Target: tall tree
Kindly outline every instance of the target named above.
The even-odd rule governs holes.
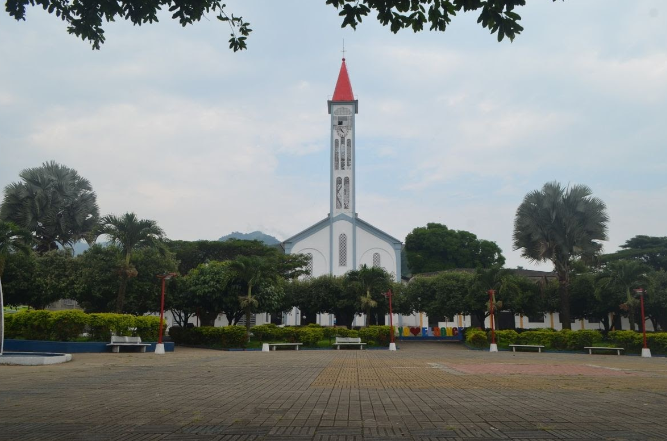
[[[2,275],[4,270],[6,259],[9,254],[17,251],[27,253],[31,238],[29,233],[8,222],[0,221],[0,356],[3,352],[4,338],[4,306],[2,284]]]
[[[188,273],[184,295],[188,296],[182,300],[184,304],[181,309],[188,309],[198,311],[202,326],[213,326],[217,316],[224,312],[227,316],[229,324],[236,324],[243,310],[239,307],[239,296],[242,292],[231,283],[234,275],[230,267],[230,261],[220,262],[215,261],[202,264]]]
[[[5,8],[9,15],[17,20],[25,20],[27,5],[38,5],[67,23],[68,32],[91,42],[93,49],[98,49],[105,40],[103,22],[126,20],[136,25],[157,22],[158,10],[169,10],[173,18],[183,26],[199,21],[209,13],[217,14],[218,20],[229,24],[232,32],[228,46],[235,51],[246,49],[246,39],[252,31],[243,18],[227,12],[226,5],[219,0],[189,0],[185,2],[177,2],[173,0],[160,0],[138,4],[130,0],[120,0],[116,2],[99,2],[95,3],[74,1],[42,0],[31,2],[27,0],[7,0]],[[385,26],[389,25],[391,32],[395,33],[402,29],[410,29],[416,32],[422,31],[426,25],[432,31],[445,31],[453,16],[460,12],[480,11],[477,22],[497,36],[499,42],[506,37],[512,40],[524,29],[519,23],[521,17],[513,10],[519,6],[525,6],[526,0],[471,1],[467,0],[368,0],[326,0],[326,4],[336,8],[342,18],[342,27],[350,26],[354,29],[372,12],[376,12],[378,21]]]
[[[257,299],[253,297],[253,288],[265,283],[271,284],[277,283],[280,276],[277,267],[276,262],[269,259],[255,256],[239,256],[234,260],[229,262],[229,267],[236,277],[244,283],[247,287],[246,296],[239,296],[239,302],[245,313],[245,320],[248,342],[250,338],[251,316],[252,311],[258,307],[259,303]]]
[[[12,222],[34,234],[37,251],[41,253],[57,249],[58,244],[64,247],[71,246],[80,240],[86,240],[89,244],[95,241],[94,231],[99,217],[99,210],[96,200],[96,196],[89,181],[78,174],[75,170],[51,161],[39,167],[25,169],[19,175],[22,181],[9,184],[5,188],[5,194],[0,211],[0,219]]]
[[[366,313],[365,324],[368,327],[371,323],[371,311],[377,307],[383,293],[387,292],[392,287],[392,276],[382,268],[378,267],[370,267],[363,265],[357,270],[351,270],[345,274],[345,279],[350,288],[356,290],[360,305],[360,309]]]
[[[133,213],[126,213],[120,217],[112,215],[105,216],[101,221],[101,226],[100,233],[108,236],[111,242],[119,248],[122,254],[122,265],[119,271],[120,282],[116,304],[116,308],[117,312],[122,312],[124,304],[125,296],[128,280],[138,274],[136,269],[131,263],[132,254],[135,249],[155,247],[159,247],[164,236],[163,230],[152,220],[140,219]]]
[[[621,260],[608,263],[600,276],[599,283],[613,291],[619,291],[623,293],[625,298],[624,308],[627,312],[631,330],[635,330],[636,324],[636,312],[639,302],[634,296],[633,290],[636,288],[645,287],[647,280],[646,274],[650,271],[650,267],[638,261],[630,260]]]
[[[649,266],[656,271],[667,270],[667,237],[655,237],[643,235],[639,235],[627,240],[624,244],[620,246],[621,250],[614,253],[608,254],[601,256],[602,262],[609,262],[619,260],[637,260]]]
[[[415,274],[461,268],[489,268],[495,265],[502,266],[505,261],[500,248],[494,242],[479,239],[472,232],[452,230],[446,226],[438,223],[428,223],[426,227],[415,228],[406,238],[405,249],[410,270]]]
[[[527,194],[516,212],[513,237],[514,249],[522,251],[522,256],[536,262],[552,261],[559,280],[561,304],[561,319],[564,329],[571,329],[569,295],[570,267],[574,258],[591,259],[600,253],[602,246],[598,241],[607,240],[607,227],[608,217],[605,204],[598,198],[592,196],[592,190],[584,185],[574,185],[570,187],[562,187],[558,182],[550,182],[545,184],[541,190],[536,190]]]

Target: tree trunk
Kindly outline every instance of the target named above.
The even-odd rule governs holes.
[[[603,325],[605,334],[609,332],[610,328],[610,324],[608,315],[605,314],[605,316],[601,318],[600,319],[600,320]]]
[[[251,315],[251,308],[252,290],[252,286],[249,282],[248,287],[248,298],[247,300],[248,302],[245,313],[246,325],[246,334],[247,342],[250,342],[250,331],[251,325],[250,321]]]
[[[571,330],[570,302],[569,293],[569,270],[566,268],[564,272],[559,275],[559,294],[561,303],[560,308],[560,317],[562,329],[566,329]]]
[[[4,345],[4,309],[2,283],[0,278],[0,357],[3,353]]]
[[[201,326],[211,326],[211,327],[215,326],[215,321],[218,316],[219,315],[217,311],[200,311],[199,317],[200,325]]]
[[[123,310],[125,296],[128,280],[127,274],[123,274],[121,280],[118,292],[116,304],[116,312],[120,314]]]

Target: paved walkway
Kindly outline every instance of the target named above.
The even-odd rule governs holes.
[[[471,441],[516,439],[527,440],[667,440],[667,359],[609,355],[551,354],[471,351],[451,343],[402,343],[398,352],[367,350],[324,351],[226,352],[180,348],[163,356],[147,353],[74,354],[74,361],[60,365],[32,367],[0,366],[0,440],[339,440],[426,440]]]

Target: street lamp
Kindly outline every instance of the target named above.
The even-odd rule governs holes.
[[[640,300],[641,308],[641,316],[643,336],[643,345],[641,357],[651,358],[651,352],[647,345],[646,333],[646,329],[644,305],[644,297],[645,291],[642,287],[634,290],[636,296],[639,296]]]
[[[166,274],[157,275],[158,278],[161,279],[161,298],[160,315],[159,334],[158,343],[156,344],[155,353],[163,355],[165,352],[164,345],[162,341],[163,334],[164,312],[165,286],[165,281],[170,279],[178,274],[174,273],[164,273]]]
[[[488,290],[490,310],[490,320],[492,340],[490,347],[490,352],[498,352],[498,349],[495,338],[494,315],[494,302],[495,290]]]
[[[394,341],[393,315],[392,306],[392,293],[391,288],[388,292],[383,294],[384,296],[388,298],[389,305],[390,319],[390,341],[389,350],[392,351],[396,351],[396,345]]]

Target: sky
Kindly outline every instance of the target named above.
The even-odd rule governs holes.
[[[329,207],[329,117],[326,109],[339,73],[344,40],[346,64],[359,106],[356,122],[357,210],[360,217],[402,241],[411,230],[435,221],[498,243],[510,267],[548,269],[550,265],[536,265],[511,248],[515,212],[526,194],[550,181],[587,185],[606,203],[610,219],[604,252],[612,252],[634,235],[666,236],[667,208],[667,5],[661,0],[607,0],[567,1],[532,0],[518,10],[525,31],[513,41],[499,42],[476,22],[476,13],[460,13],[444,33],[403,31],[395,35],[368,16],[356,31],[341,28],[337,11],[322,0],[227,0],[228,10],[252,23],[247,52],[228,50],[229,27],[212,16],[185,29],[162,13],[159,24],[137,26],[120,22],[105,24],[106,42],[99,51],[66,32],[65,24],[39,8],[29,8],[26,22],[17,22],[0,11],[0,188],[18,180],[20,171],[53,160],[74,169],[93,184],[102,215],[135,212],[139,217],[156,220],[171,240],[215,240],[231,232],[260,230],[284,240],[327,216]]]

